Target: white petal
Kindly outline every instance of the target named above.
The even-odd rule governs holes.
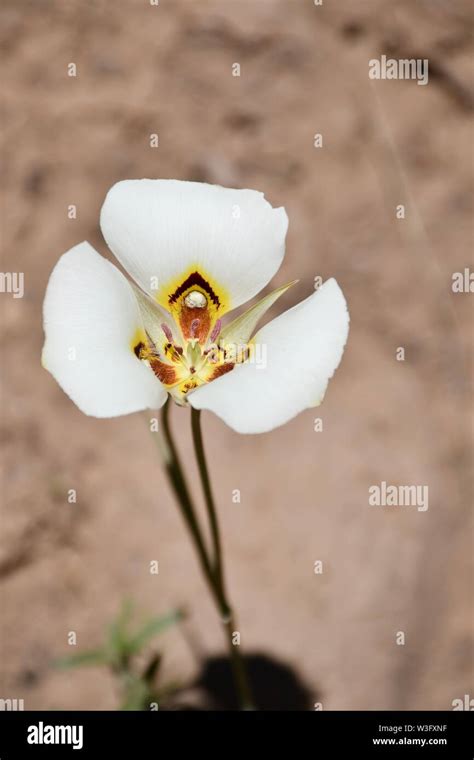
[[[113,186],[107,195],[101,213],[101,228],[108,245],[124,267],[141,287],[166,307],[166,300],[187,276],[197,271],[223,294],[224,307],[221,313],[237,306],[251,298],[263,288],[277,271],[283,258],[288,220],[284,208],[273,209],[261,193],[251,190],[229,189],[201,183],[172,180],[155,180],[143,179],[122,181]]]
[[[48,369],[62,388],[85,414],[100,417],[112,417],[148,408],[158,408],[164,403],[167,394],[149,367],[140,361],[133,352],[133,341],[139,330],[143,330],[138,305],[130,285],[116,267],[100,256],[88,243],[82,242],[63,255],[52,272],[47,289],[44,304],[44,326],[46,338],[42,356],[43,366]]]
[[[328,382],[339,364],[348,335],[349,317],[345,300],[341,290],[334,279],[330,279],[308,298],[272,321],[258,332],[253,341],[262,352],[256,354],[256,361],[235,366],[231,372],[193,392],[189,397],[190,404],[196,409],[208,409],[214,412],[236,431],[242,433],[259,433],[268,431],[283,424],[305,409],[318,405],[322,401]],[[258,358],[263,360],[266,350],[266,366],[259,365]]]

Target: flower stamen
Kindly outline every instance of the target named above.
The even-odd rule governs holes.
[[[199,330],[200,324],[200,320],[198,319],[193,319],[192,323],[191,321],[190,332],[191,338],[196,338],[197,331]]]
[[[161,328],[167,339],[170,343],[173,343],[173,334],[170,328],[166,323],[161,323]]]
[[[209,339],[211,343],[214,343],[219,335],[221,330],[222,324],[222,320],[218,319],[215,324],[210,335]]]

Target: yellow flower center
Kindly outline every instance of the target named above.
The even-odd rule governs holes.
[[[218,345],[217,341],[221,328],[221,315],[227,305],[227,298],[214,287],[197,271],[193,271],[177,284],[175,283],[167,289],[167,294],[161,293],[159,301],[166,305],[173,319],[160,325],[163,339],[159,345],[147,334],[135,337],[132,347],[136,356],[147,363],[164,386],[179,404],[187,404],[187,394],[196,388],[215,379],[232,370],[236,362],[243,359]]]

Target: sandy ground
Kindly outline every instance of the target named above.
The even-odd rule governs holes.
[[[451,709],[452,700],[472,692],[472,573],[470,349],[472,342],[472,294],[451,292],[452,273],[472,265],[472,80],[468,1],[341,0],[316,7],[311,0],[163,1],[155,8],[143,0],[69,2],[5,0],[1,13],[5,118],[2,195],[2,271],[25,272],[24,299],[1,293],[3,335],[1,584],[2,697],[24,698],[26,708],[105,709],[117,705],[112,679],[101,670],[58,672],[50,663],[68,652],[67,632],[76,631],[79,649],[96,645],[126,595],[144,612],[158,613],[180,604],[191,612],[186,635],[170,631],[162,641],[167,676],[188,681],[198,672],[199,657],[224,651],[221,633],[189,542],[140,414],[101,422],[81,414],[40,365],[42,300],[50,271],[62,252],[85,238],[108,256],[97,222],[106,190],[118,179],[144,176],[194,179],[262,190],[273,205],[286,205],[290,221],[286,259],[272,285],[300,277],[300,283],[272,310],[272,316],[312,292],[314,276],[336,276],[346,294],[353,322],[345,358],[320,410],[306,412],[281,429],[261,436],[238,436],[212,415],[205,415],[204,426],[224,534],[228,575],[246,651],[264,651],[291,665],[326,709]],[[368,59],[382,55],[428,57],[431,81],[424,88],[413,81],[369,81]],[[429,509],[369,507],[368,487],[381,482],[429,485]],[[177,409],[174,417],[179,443],[192,469],[188,413]],[[159,149],[149,148],[149,134],[159,133]],[[151,559],[159,560],[159,576],[148,573]],[[77,63],[77,78],[66,76],[69,62]],[[396,205],[406,205],[406,219],[396,219]],[[313,147],[314,133],[323,134],[323,148]],[[77,205],[77,220],[66,216],[69,204]],[[77,504],[66,501],[70,488],[77,489]],[[231,502],[234,488],[241,488],[241,504]],[[314,432],[314,417],[323,419],[323,432]],[[314,561],[323,561],[323,574],[313,573]],[[231,76],[234,62],[241,64],[241,77]],[[396,645],[397,632],[405,632],[405,646]],[[398,347],[405,348],[405,362],[395,359]]]

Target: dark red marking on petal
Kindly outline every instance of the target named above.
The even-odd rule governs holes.
[[[211,382],[221,376],[224,375],[233,369],[235,365],[230,362],[218,366],[215,368],[212,374],[209,378],[208,382]]]
[[[208,294],[214,304],[218,307],[220,307],[220,301],[217,295],[204,277],[198,272],[194,272],[178,287],[174,293],[169,296],[169,303],[171,304],[175,303],[184,292],[193,286],[199,286]]]
[[[181,391],[184,395],[190,391],[195,389],[198,385],[196,381],[192,380],[189,380],[191,381],[186,382],[181,389]]]
[[[135,354],[140,360],[142,351],[145,349],[145,344],[141,341],[135,345],[133,350]]]
[[[211,320],[208,308],[202,309],[189,307],[183,303],[180,309],[178,317],[179,322],[183,335],[186,340],[195,338],[202,344],[207,338],[211,324]]]
[[[177,382],[178,378],[176,371],[173,367],[157,359],[150,359],[150,365],[154,373],[163,384],[167,385],[171,385]]]

